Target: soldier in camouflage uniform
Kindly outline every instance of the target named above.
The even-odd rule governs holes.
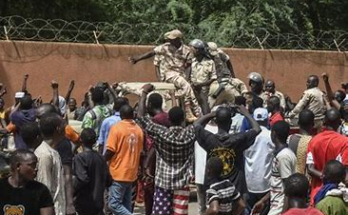
[[[214,61],[210,59],[210,57],[207,52],[204,43],[200,39],[195,39],[189,43],[194,57],[191,64],[190,81],[191,83],[198,101],[202,108],[203,114],[206,114],[210,112],[210,109],[208,103],[208,96],[210,85],[217,79]]]
[[[234,98],[237,96],[244,95],[248,91],[246,86],[242,80],[235,78],[235,73],[234,75],[233,69],[229,56],[220,49],[218,49],[216,44],[212,42],[207,43],[210,55],[212,56],[216,66],[217,82],[213,82],[210,89],[209,96],[209,103],[210,107],[217,105],[225,101],[232,103],[234,103]]]
[[[189,69],[191,63],[192,57],[190,53],[190,48],[182,43],[181,39],[183,34],[178,30],[174,30],[166,33],[165,36],[167,42],[154,48],[154,50],[150,52],[137,57],[132,57],[128,59],[134,64],[141,60],[149,58],[155,56],[155,60],[154,62],[158,78],[163,81],[174,84],[178,92],[178,96],[184,96],[186,117],[188,121],[194,121],[197,117],[201,115],[201,109],[190,85],[186,78],[186,70]],[[194,116],[192,113],[193,110]]]

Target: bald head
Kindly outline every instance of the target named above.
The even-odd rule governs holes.
[[[267,110],[270,112],[274,113],[279,111],[280,109],[280,99],[276,96],[271,96],[269,100],[267,102]]]
[[[330,129],[337,130],[341,123],[341,121],[340,116],[341,118],[340,112],[336,109],[332,108],[332,109],[327,110],[325,116],[325,124],[328,129]]]
[[[232,122],[231,117],[232,119],[232,114],[229,108],[225,107],[221,107],[217,109],[216,114],[216,122],[219,127],[226,126],[230,126],[231,122]]]
[[[340,162],[336,160],[330,160],[325,164],[324,171],[324,178],[323,180],[327,183],[334,183],[338,184],[344,180],[346,174],[345,170],[345,166]]]
[[[39,120],[43,115],[51,113],[55,113],[60,114],[59,110],[53,105],[48,103],[45,103],[43,104],[39,107],[36,109],[36,116]]]
[[[275,89],[275,83],[271,80],[267,80],[265,84],[265,90],[268,92],[274,93]]]
[[[312,111],[308,109],[303,109],[299,114],[299,118],[298,123],[300,127],[301,128],[307,130],[311,130],[314,125],[314,120],[315,116],[313,112]]]
[[[120,110],[120,115],[121,119],[134,119],[134,110],[130,105],[126,104],[127,105],[123,105]]]
[[[314,87],[318,87],[319,84],[319,80],[318,76],[314,75],[312,75],[308,77],[307,82],[307,89],[314,88]]]

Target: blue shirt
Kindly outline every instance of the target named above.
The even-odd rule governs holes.
[[[97,141],[99,145],[103,145],[103,154],[105,154],[106,148],[106,143],[109,133],[111,127],[118,122],[121,121],[120,114],[119,112],[116,112],[114,115],[107,118],[103,121],[100,129],[99,136]]]

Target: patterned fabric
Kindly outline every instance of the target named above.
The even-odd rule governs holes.
[[[172,215],[173,211],[173,192],[172,190],[168,190],[157,187],[155,187],[154,200],[152,214],[157,215]]]
[[[173,83],[177,90],[177,95],[180,96],[184,96],[185,107],[186,106],[192,107],[192,109],[195,115],[198,116],[201,114],[201,109],[196,98],[193,90],[191,86],[187,80],[183,77],[179,75],[176,76],[167,80],[168,83]]]
[[[103,120],[111,115],[111,108],[105,105],[96,105],[92,110],[87,112],[84,117],[82,123],[82,128],[90,128],[94,129],[97,135],[99,135],[99,131],[102,124]]]
[[[188,188],[186,188],[178,190],[168,190],[157,187],[155,189],[154,199],[154,203],[153,207],[152,214],[157,215],[188,215],[188,208],[189,198],[190,192]]]
[[[249,91],[248,90],[247,87],[243,81],[237,78],[232,78],[230,81],[230,85],[232,86],[234,90],[233,89],[233,94],[236,96],[240,96],[245,93]]]
[[[187,45],[183,45],[178,49],[174,46],[169,43],[165,43],[154,48],[155,55],[155,59],[154,63],[155,65],[160,67],[161,75],[161,79],[163,75],[163,80],[167,80],[178,75],[180,75],[184,76],[186,64],[190,62],[192,58],[192,55],[190,55],[190,49]]]
[[[225,78],[226,79],[231,79],[231,73],[227,66],[226,62],[229,60],[229,56],[226,54],[222,52],[221,52],[214,56],[213,60],[214,60],[217,76],[219,83],[223,82]]]
[[[217,200],[219,203],[219,215],[228,215],[232,214],[233,206],[236,201],[240,198],[240,194],[236,189],[234,185],[227,179],[222,181],[211,184],[209,188],[206,192],[208,206],[208,208],[210,203]]]
[[[312,138],[312,136],[306,135],[301,135],[301,137],[299,141],[296,155],[297,157],[296,173],[306,174],[306,157],[309,143]]]
[[[180,190],[174,190],[173,195],[173,215],[188,215],[188,208],[190,192],[188,187],[185,188]]]
[[[169,128],[152,122],[152,120],[148,117],[139,118],[139,123],[155,141],[156,147],[156,164],[155,185],[160,188],[173,190],[177,189],[181,189],[187,185],[192,175],[192,170],[194,151],[194,147],[195,135],[193,126],[189,126],[185,128],[177,126],[173,126]]]
[[[216,79],[216,73],[214,61],[209,59],[205,58],[201,61],[199,61],[195,58],[194,57],[191,67],[192,70],[191,75],[191,82],[194,84],[198,84],[206,82],[212,79]]]

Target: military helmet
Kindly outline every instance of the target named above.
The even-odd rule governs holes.
[[[196,39],[192,40],[189,44],[191,46],[197,49],[205,49],[205,46],[202,40],[198,39]]]
[[[256,72],[252,72],[248,75],[248,79],[249,79],[255,82],[259,83],[263,83],[264,81],[264,80],[261,74],[260,74]]]

